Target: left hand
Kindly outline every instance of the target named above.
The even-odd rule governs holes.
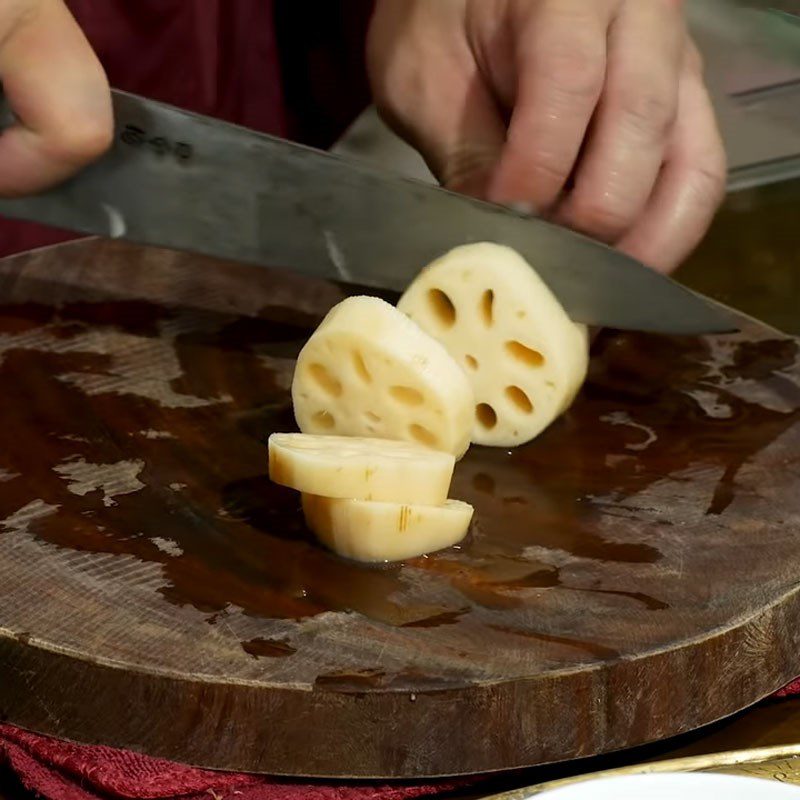
[[[711,102],[704,84],[700,57],[686,30],[679,0],[377,0],[368,43],[368,64],[376,103],[389,124],[423,154],[429,166],[446,187],[499,203],[524,205],[561,223],[613,245],[661,271],[671,271],[689,254],[704,234],[725,192],[726,161]]]

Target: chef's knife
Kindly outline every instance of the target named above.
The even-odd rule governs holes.
[[[724,310],[612,249],[552,224],[408,179],[385,174],[341,158],[115,90],[113,97],[116,129],[114,144],[106,156],[57,188],[32,197],[0,201],[0,214],[80,232],[205,254],[253,264],[292,269],[308,275],[402,291],[423,265],[455,246],[469,242],[491,241],[512,246],[530,261],[575,321],[600,326],[685,334],[730,331],[735,325]],[[6,125],[12,119],[8,107],[2,111]]]

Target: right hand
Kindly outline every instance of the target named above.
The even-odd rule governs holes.
[[[109,86],[103,68],[75,20],[61,0],[1,0],[0,5],[0,79],[4,93],[18,121],[0,134],[0,196],[11,197],[38,192],[65,179],[105,152],[113,138],[113,119]]]
[[[726,157],[702,74],[700,57],[687,32],[681,0],[377,0],[368,41],[368,65],[376,103],[386,120],[421,152],[434,173],[449,188],[502,204],[526,206],[557,222],[612,245],[657,269],[670,272],[690,253],[706,231],[726,189]]]

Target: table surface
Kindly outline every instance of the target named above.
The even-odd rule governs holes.
[[[800,226],[797,222],[800,179],[730,194],[705,242],[681,270],[677,277],[689,286],[791,334],[800,335]],[[800,743],[800,698],[781,701],[766,701],[732,718],[679,738],[620,753],[492,778],[477,791],[462,796],[464,800],[567,776],[655,760],[765,746]],[[0,800],[23,798],[26,794],[12,773],[0,770]]]

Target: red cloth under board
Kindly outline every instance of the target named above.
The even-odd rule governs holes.
[[[792,697],[800,695],[800,676],[786,686],[777,692],[774,697],[779,699],[788,697]]]
[[[105,800],[116,798],[128,800],[157,800],[161,798],[181,798],[185,800],[405,800],[447,793],[475,782],[462,780],[422,784],[346,784],[302,783],[242,774],[212,772],[102,746],[80,746],[29,733],[8,725],[0,725],[0,761],[4,760],[14,771],[25,788],[46,800]]]
[[[417,784],[378,784],[306,783],[235,773],[223,773],[199,769],[104,746],[81,746],[26,732],[12,726],[0,724],[0,762],[5,761],[15,773],[24,787],[46,800],[169,800],[283,800],[408,800],[445,794],[478,783],[477,778]],[[800,695],[800,677],[775,694],[775,699]]]

